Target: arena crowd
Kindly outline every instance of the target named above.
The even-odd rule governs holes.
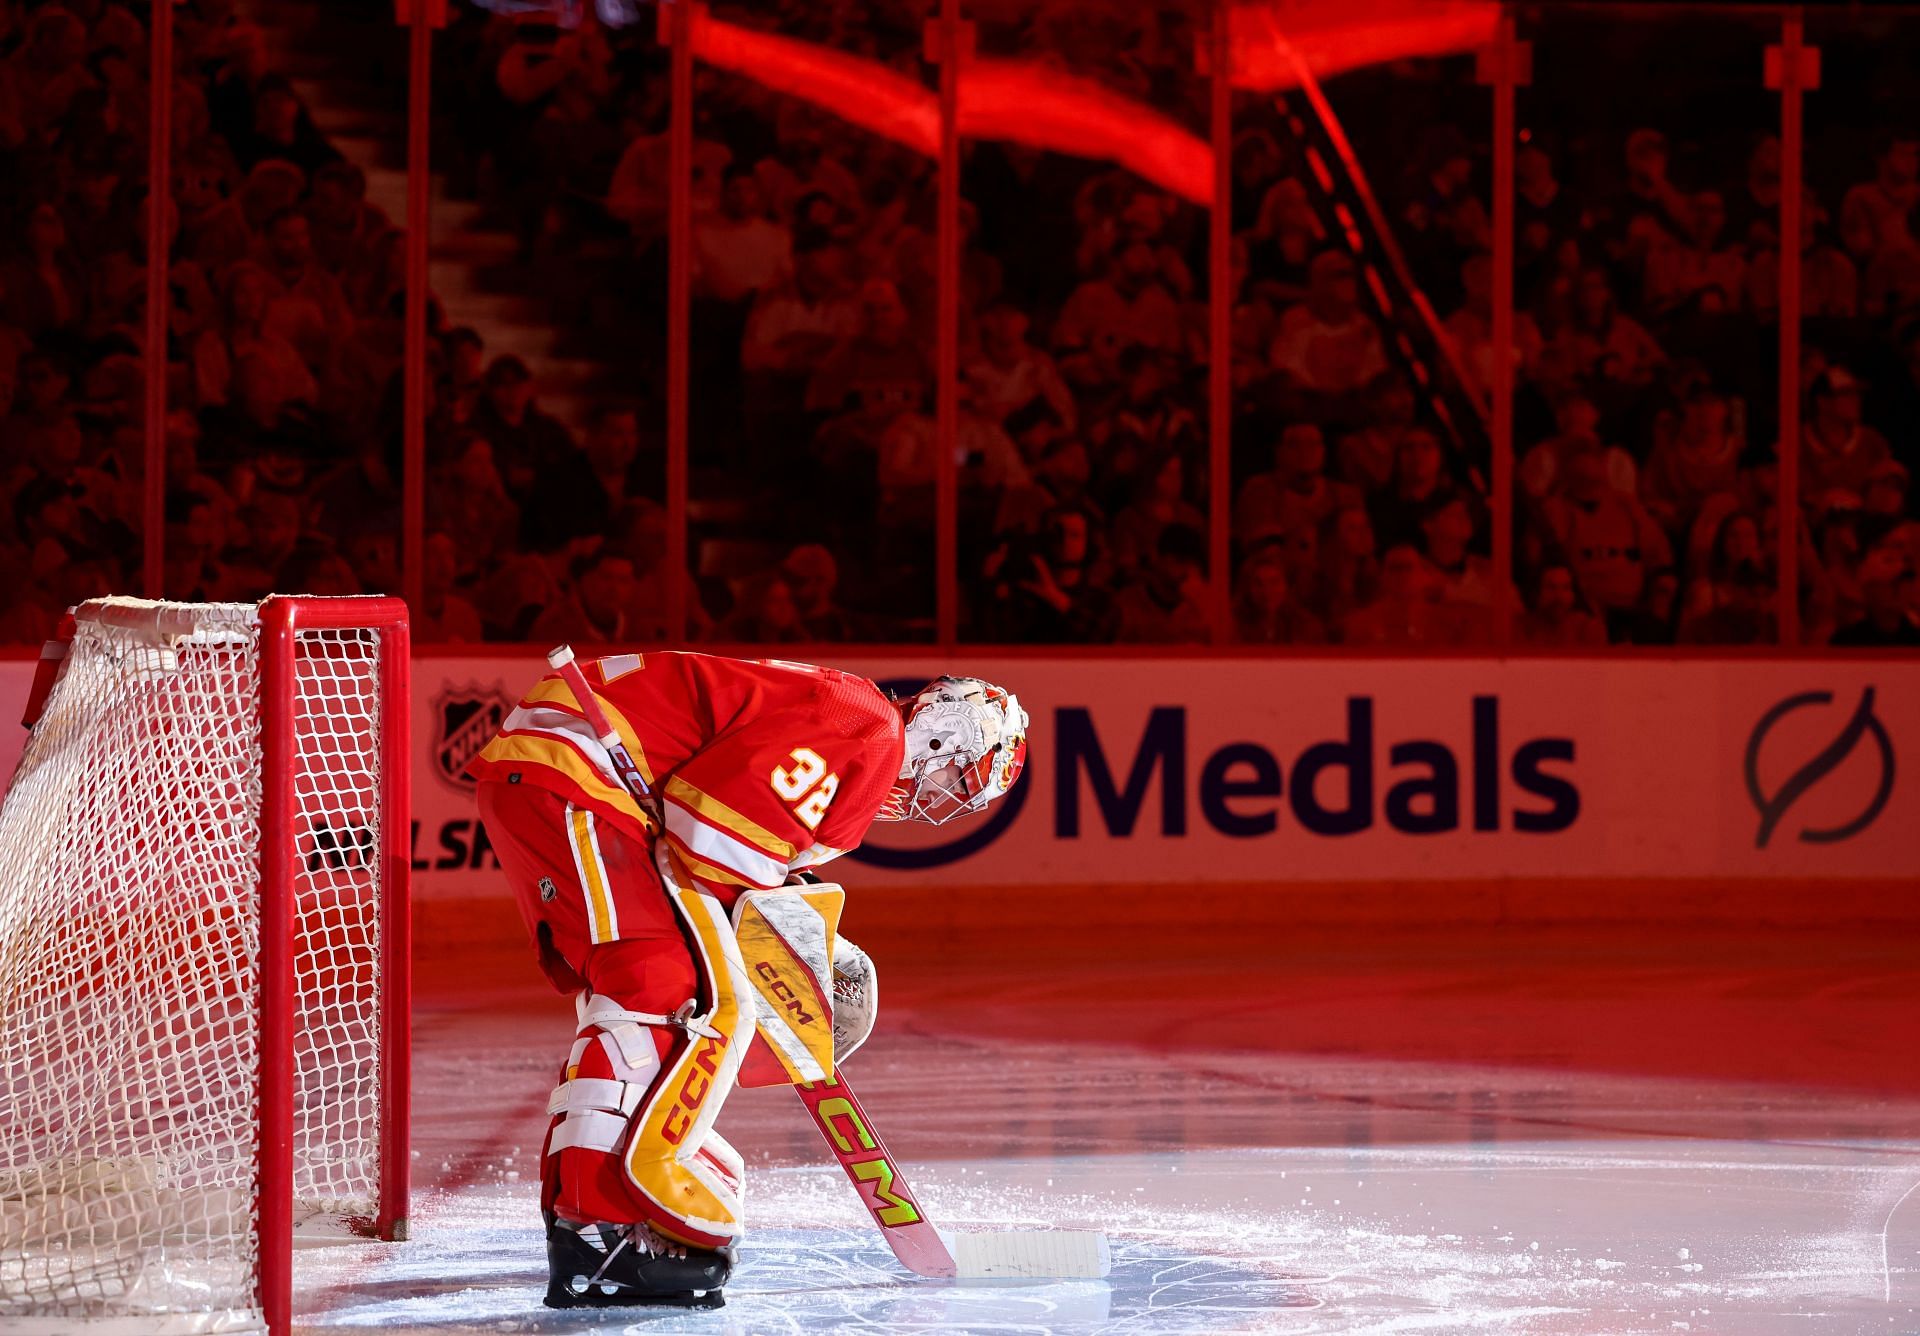
[[[1765,644],[1775,635],[1778,465],[1774,375],[1780,161],[1766,97],[1617,106],[1553,66],[1566,116],[1545,103],[1518,156],[1516,591],[1496,587],[1485,456],[1424,414],[1411,374],[1363,303],[1355,262],[1317,201],[1280,100],[1238,95],[1233,139],[1231,598],[1240,643],[1404,646],[1485,644],[1496,604],[1513,596],[1524,644]],[[702,68],[695,98],[690,609],[695,640],[746,644],[927,639],[934,628],[936,173],[926,159],[744,78]],[[568,422],[547,411],[536,372],[475,329],[433,315],[423,640],[669,641],[663,473],[667,63],[650,21],[619,29],[461,7],[442,42],[437,93],[449,181],[511,226],[528,272],[600,339],[622,386]],[[1208,639],[1207,215],[1121,168],[1009,144],[965,144],[959,305],[962,636],[982,642],[1183,643]],[[166,594],[208,600],[398,588],[404,238],[269,59],[262,29],[235,0],[178,5],[168,329]],[[39,640],[66,603],[139,582],[145,284],[146,6],[98,0],[0,3],[0,577],[11,586],[0,641]],[[1824,154],[1804,208],[1800,607],[1809,643],[1910,644],[1920,639],[1920,537],[1910,480],[1920,449],[1920,118]],[[1485,93],[1461,58],[1379,68],[1329,85],[1383,206],[1474,392],[1488,380],[1492,290]],[[1207,92],[1181,10],[1045,2],[980,15],[981,50],[1043,58],[1204,133]],[[926,83],[920,2],[843,0],[827,5],[714,4],[715,15],[870,58]]]

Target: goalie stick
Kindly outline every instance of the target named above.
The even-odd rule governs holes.
[[[897,1260],[916,1275],[933,1278],[1099,1278],[1109,1273],[1110,1261],[1107,1239],[1101,1232],[1047,1230],[952,1233],[938,1229],[928,1221],[895,1162],[889,1155],[843,1072],[824,1080],[795,1086],[795,1091],[838,1160]],[[573,693],[586,721],[612,757],[616,771],[638,805],[659,824],[654,798],[578,663],[570,645],[550,650],[547,660]]]

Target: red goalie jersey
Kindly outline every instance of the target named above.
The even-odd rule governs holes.
[[[727,905],[741,888],[780,886],[792,870],[815,865],[859,844],[900,774],[904,746],[902,718],[896,706],[869,680],[800,663],[737,660],[690,653],[609,656],[583,665],[588,680],[622,738],[657,805],[668,849],[684,882],[716,892]],[[655,822],[623,789],[611,758],[583,718],[571,690],[552,673],[525,695],[498,735],[467,768],[475,778],[537,785],[645,837],[660,834]]]

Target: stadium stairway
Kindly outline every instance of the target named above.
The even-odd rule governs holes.
[[[405,97],[407,70],[407,32],[393,23],[391,5],[330,4],[312,0],[252,0],[248,15],[265,33],[269,67],[289,79],[318,130],[367,176],[368,199],[402,227],[407,215]],[[534,373],[540,407],[580,433],[610,375],[600,361],[573,356],[562,346],[568,334],[549,303],[517,270],[517,238],[481,204],[453,197],[444,173],[434,172],[429,283],[450,327],[471,326],[484,337],[487,355],[518,354]]]

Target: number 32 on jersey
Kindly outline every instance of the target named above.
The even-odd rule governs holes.
[[[793,765],[773,768],[770,778],[772,788],[782,800],[792,805],[796,817],[810,829],[817,829],[837,791],[839,780],[837,773],[828,773],[826,760],[810,748],[798,747],[788,754]]]

